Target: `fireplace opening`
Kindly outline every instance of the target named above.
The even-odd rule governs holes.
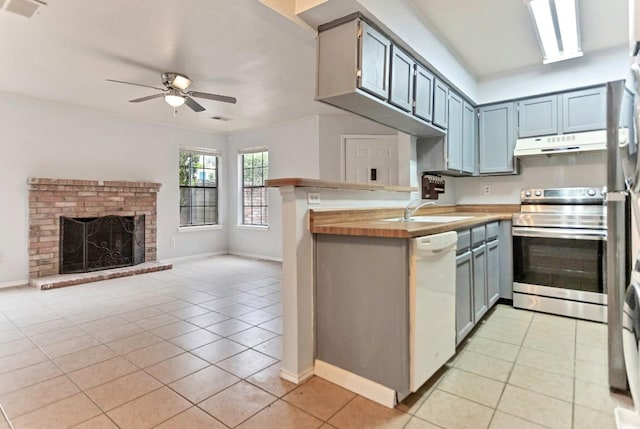
[[[60,217],[60,274],[88,272],[134,265],[144,262],[145,258],[145,216],[119,216],[112,215],[96,218],[76,218]]]

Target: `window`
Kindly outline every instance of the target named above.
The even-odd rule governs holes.
[[[268,191],[264,184],[265,181],[268,177],[268,151],[264,148],[255,148],[240,151],[240,162],[242,174],[242,225],[268,226]]]
[[[179,157],[180,210],[180,226],[214,225],[218,223],[218,169],[220,152],[201,149],[181,149]]]

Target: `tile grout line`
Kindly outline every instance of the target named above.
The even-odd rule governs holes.
[[[490,427],[495,417],[496,413],[504,395],[505,390],[509,383],[513,370],[520,355],[524,341],[530,329],[534,319],[534,314],[530,319],[526,329],[519,346],[518,352],[514,360],[511,364],[511,368],[502,388],[502,390],[495,407],[492,411],[491,419],[489,421],[488,427]]]

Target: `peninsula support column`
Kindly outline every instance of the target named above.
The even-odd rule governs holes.
[[[313,239],[308,227],[308,209],[306,199],[295,195],[302,190],[293,186],[284,186],[279,188],[282,196],[283,248],[283,273],[282,278],[283,300],[283,358],[281,362],[281,377],[294,383],[299,384],[312,376],[314,369],[313,282]]]

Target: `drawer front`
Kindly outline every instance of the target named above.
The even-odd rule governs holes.
[[[486,235],[485,230],[485,225],[484,225],[472,228],[471,232],[472,246],[476,246],[481,244],[485,242]]]
[[[463,230],[457,232],[457,253],[461,253],[465,251],[470,248],[471,244],[471,234],[470,230]]]
[[[493,222],[486,225],[486,240],[489,241],[494,239],[498,237],[499,233],[499,223],[497,222]]]

